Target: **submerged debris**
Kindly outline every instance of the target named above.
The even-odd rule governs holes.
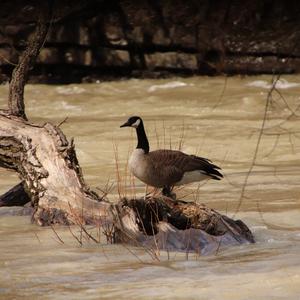
[[[225,245],[247,243],[255,243],[254,238],[248,227],[240,220],[233,220],[207,207],[203,204],[198,204],[193,202],[175,201],[167,197],[160,197],[158,198],[149,197],[137,199],[123,199],[115,206],[114,211],[116,230],[116,241],[130,243],[130,244],[147,246],[165,250],[188,251],[195,251],[204,254],[218,249],[221,245]]]

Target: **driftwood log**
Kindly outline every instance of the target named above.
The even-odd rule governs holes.
[[[68,142],[60,128],[49,123],[42,125],[36,125],[18,117],[0,113],[0,166],[15,170],[24,182],[1,197],[6,200],[6,206],[9,201],[15,204],[21,201],[20,195],[27,194],[34,209],[33,220],[40,225],[63,224],[110,224],[114,229],[114,241],[159,247],[160,249],[177,250],[188,250],[211,249],[222,243],[235,243],[254,242],[252,234],[243,222],[230,219],[205,206],[191,202],[175,201],[167,197],[140,199],[122,199],[118,205],[113,205],[103,200],[85,184],[77,158],[73,142]]]
[[[41,126],[32,124],[21,118],[9,115],[0,114],[0,166],[17,171],[24,183],[25,189],[31,199],[32,204],[36,209],[33,218],[38,224],[47,225],[53,217],[53,214],[58,215],[67,222],[73,222],[72,217],[84,216],[84,223],[90,223],[92,219],[99,219],[105,214],[108,204],[104,202],[99,202],[100,198],[96,193],[91,192],[84,182],[80,168],[77,159],[73,143],[69,143],[63,133],[57,126],[47,123]],[[48,216],[49,220],[45,217]]]
[[[77,159],[73,140],[69,141],[58,126],[48,123],[40,125],[30,123],[26,117],[24,101],[24,87],[28,73],[36,58],[47,34],[48,27],[47,16],[47,8],[43,7],[35,31],[28,42],[27,47],[21,56],[18,65],[13,72],[9,90],[8,111],[0,110],[0,166],[17,172],[22,182],[0,197],[0,205],[22,205],[29,200],[34,210],[32,220],[40,225],[65,224],[96,224],[102,226],[110,226],[110,233],[108,239],[115,242],[123,242],[169,250],[197,251],[202,253],[217,248],[220,244],[254,242],[253,236],[245,224],[241,221],[234,221],[202,205],[180,201],[174,201],[166,197],[141,199],[122,199],[116,206],[104,200],[89,188],[84,181],[80,167]]]

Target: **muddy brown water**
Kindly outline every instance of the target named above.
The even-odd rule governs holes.
[[[135,134],[133,130],[118,127],[131,115],[141,115],[144,119],[152,150],[161,147],[182,148],[184,152],[193,153],[209,158],[222,167],[225,178],[221,182],[209,181],[201,185],[193,184],[178,192],[178,196],[204,203],[222,212],[245,221],[254,233],[258,243],[225,248],[208,256],[180,253],[160,253],[160,261],[155,261],[142,249],[118,245],[95,244],[87,240],[80,247],[67,228],[59,227],[55,229],[64,243],[59,241],[51,228],[42,228],[30,223],[29,216],[20,216],[20,208],[0,208],[0,299],[231,299],[300,299],[300,189],[299,184],[300,122],[299,117],[290,115],[300,103],[300,76],[285,76],[277,84],[278,92],[274,92],[269,108],[255,164],[249,177],[242,202],[240,197],[247,173],[252,163],[262,123],[271,76],[240,78],[208,77],[178,78],[159,80],[133,80],[62,86],[30,85],[26,86],[26,107],[29,118],[38,123],[49,121],[57,124],[68,117],[62,128],[68,137],[74,137],[78,156],[87,182],[94,188],[114,185],[109,196],[112,202],[117,198],[118,188],[116,177],[116,151],[122,182],[119,188],[123,194],[144,193],[144,185],[136,180],[132,188],[132,179],[125,179],[125,168],[128,155],[135,145]],[[0,193],[4,192],[19,180],[15,173],[1,169],[0,176]],[[5,108],[8,87],[0,85],[0,105]],[[74,233],[79,234],[77,229],[73,227]]]

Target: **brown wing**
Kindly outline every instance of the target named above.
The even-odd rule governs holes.
[[[173,181],[168,184],[172,184],[180,180],[185,172],[188,172],[198,170],[206,174],[214,179],[219,180],[224,176],[218,171],[219,167],[213,164],[207,159],[193,155],[189,155],[184,153],[180,151],[168,150],[157,150],[148,153],[149,158],[156,172],[160,172],[158,173],[167,180]]]
[[[156,174],[163,186],[164,185],[173,185],[175,182],[180,181],[183,176],[184,172],[181,168],[183,155],[179,151],[165,150],[155,150],[157,151],[152,151],[147,154],[148,158],[153,168],[154,174]]]

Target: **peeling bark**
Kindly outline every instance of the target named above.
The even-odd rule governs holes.
[[[21,179],[25,182],[27,191],[30,196],[32,204],[36,209],[34,216],[35,221],[42,225],[46,222],[44,217],[40,219],[39,215],[44,213],[45,210],[60,209],[64,211],[71,222],[76,218],[81,217],[84,223],[92,222],[93,219],[99,219],[106,214],[106,204],[97,201],[101,199],[85,185],[77,159],[73,144],[68,142],[66,138],[59,128],[49,123],[42,126],[34,125],[23,121],[16,117],[0,114],[0,166],[14,170],[19,173]]]

